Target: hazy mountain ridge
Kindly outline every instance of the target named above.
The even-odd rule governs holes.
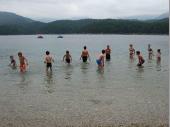
[[[154,20],[140,21],[136,20],[116,19],[90,19],[70,20],[59,20],[47,23],[40,22],[11,13],[8,13],[0,12],[0,33],[1,35],[12,34],[39,34],[37,33],[46,34],[61,34],[82,33],[93,33],[97,34],[99,33],[103,33],[126,34],[135,34],[133,33],[140,34],[168,34],[169,32],[169,18],[160,19]],[[4,21],[7,20],[6,22]]]
[[[15,24],[22,24],[20,23],[24,24],[28,23],[35,22],[34,20],[21,16],[18,15],[14,13],[6,12],[0,12],[0,25]]]
[[[132,19],[137,20],[153,20],[160,19],[169,18],[169,12],[165,12],[165,13],[158,15],[141,15],[129,16],[122,19],[129,19],[134,20]]]

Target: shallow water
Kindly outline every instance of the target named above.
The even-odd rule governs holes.
[[[57,126],[72,125],[76,126],[87,125],[127,125],[133,123],[144,124],[152,126],[164,124],[168,124],[168,102],[169,62],[169,46],[168,42],[169,36],[149,35],[64,35],[64,39],[58,39],[56,35],[44,35],[44,39],[37,39],[35,35],[28,36],[0,36],[0,110],[0,126]],[[18,64],[17,51],[22,51],[29,61],[29,69],[25,74],[21,74],[18,70],[13,70],[8,66],[9,62],[9,56],[13,54]],[[107,44],[108,44],[112,47],[111,62],[106,62],[104,70],[98,70],[97,66],[95,62],[98,55]],[[136,66],[137,62],[137,58],[133,61],[129,61],[128,50],[130,42],[134,45],[135,49],[141,51],[146,61],[143,68],[139,68]],[[53,65],[53,72],[46,73],[45,66],[43,62],[44,56],[46,50],[49,50],[54,57],[55,61]],[[162,60],[160,65],[157,65],[155,58],[152,60],[148,60],[147,49],[148,42],[153,49],[155,54],[157,49],[160,48],[162,53]],[[82,49],[84,45],[87,45],[91,58],[91,62],[88,64],[84,64],[79,60]],[[62,57],[68,48],[74,60],[70,66],[62,62]]]

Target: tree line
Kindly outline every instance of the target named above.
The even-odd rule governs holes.
[[[91,19],[71,20],[59,20],[52,22],[49,23],[35,22],[15,24],[10,24],[0,25],[0,35],[10,35],[31,34],[90,34],[88,33],[95,34],[169,34],[169,18],[164,18],[166,19],[156,20],[149,20],[145,21],[133,20],[111,19]]]

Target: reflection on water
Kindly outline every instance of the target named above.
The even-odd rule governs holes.
[[[138,68],[137,66],[137,70],[139,73],[143,73],[144,71],[144,66],[139,66]]]
[[[89,84],[90,82],[91,77],[92,78],[90,74],[92,70],[91,71],[91,67],[90,63],[83,63],[83,61],[80,65],[80,71],[82,72],[81,75],[82,75],[81,78],[83,84]]]
[[[144,66],[140,66],[140,68],[138,65],[136,70],[137,70],[136,78],[140,79],[144,79]]]
[[[18,81],[15,82],[18,82],[14,84],[19,87],[22,91],[22,92],[26,93],[29,85],[31,84],[31,80],[29,78],[29,74],[28,76],[27,72],[23,73],[19,73],[18,75],[19,75],[18,79],[19,77]],[[16,74],[15,72],[14,74]]]
[[[129,58],[129,63],[132,63],[136,60],[134,58]]]
[[[22,84],[23,83],[27,80],[26,79],[25,75],[26,77],[25,73],[21,73],[19,74],[21,79],[20,83]]]
[[[53,93],[55,90],[53,87],[53,86],[55,83],[53,79],[53,71],[47,71],[46,69],[45,73],[46,71],[46,77],[44,78],[45,82],[46,91],[49,93]]]
[[[156,69],[157,71],[161,71],[161,62],[159,61],[157,61]]]
[[[104,81],[105,78],[104,73],[104,68],[97,68],[97,72],[96,70],[97,74],[97,76],[99,80],[100,81]]]
[[[54,83],[53,80],[53,71],[46,71],[46,80],[47,84],[53,84]]]
[[[71,80],[73,71],[73,66],[70,64],[68,64],[63,67],[64,69],[63,68],[64,74],[64,79],[69,80]]]
[[[81,63],[80,65],[81,67],[80,68],[82,72],[82,73],[86,74],[88,71],[89,67],[89,63]]]
[[[129,59],[128,66],[129,70],[130,69],[134,67],[134,64],[135,60],[133,59]]]

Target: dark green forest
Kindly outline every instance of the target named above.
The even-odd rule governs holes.
[[[10,35],[31,34],[90,34],[88,33],[95,34],[169,34],[169,18],[164,18],[166,19],[154,20],[145,20],[147,21],[131,20],[111,19],[91,19],[71,20],[59,20],[52,22],[48,23],[36,22],[38,21],[27,22],[21,23],[23,22],[16,23],[10,24],[12,23],[6,24],[0,24],[0,35]]]

